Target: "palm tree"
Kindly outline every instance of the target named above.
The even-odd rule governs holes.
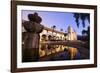
[[[87,32],[86,30],[82,30],[82,34],[84,37],[85,33],[87,35],[86,31]]]
[[[79,28],[79,13],[74,13],[75,20],[78,28]]]
[[[56,26],[54,24],[51,28],[53,29],[52,34],[53,36],[53,33],[56,28]]]
[[[87,13],[74,13],[74,17],[78,28],[79,28],[79,19],[83,20],[82,21],[82,24],[84,28],[85,26],[85,20],[87,19],[90,24],[90,15]]]
[[[52,31],[52,36],[54,40],[53,33],[56,28],[56,26],[54,25],[50,28],[54,29]]]
[[[86,36],[90,36],[90,27],[88,25],[87,30],[82,30],[82,35],[86,34]]]
[[[52,28],[55,29],[56,27],[54,24]]]
[[[86,34],[85,35],[86,38],[84,39],[87,41],[87,45],[86,43],[88,50],[90,47],[90,27],[88,26],[87,30],[83,30],[82,33],[82,35]],[[83,37],[84,37],[85,36],[83,36]]]
[[[60,30],[61,31],[63,31],[62,27]]]
[[[62,32],[63,30],[61,27],[60,31]],[[62,41],[62,37],[61,35],[61,39]]]

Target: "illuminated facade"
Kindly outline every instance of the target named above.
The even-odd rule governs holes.
[[[44,30],[43,30],[41,34],[40,32],[40,41],[42,41],[43,35],[45,36],[45,40],[49,40],[50,35],[52,38],[52,39],[57,40],[77,40],[77,33],[76,33],[74,29],[73,31],[73,28],[69,26],[67,30],[69,32],[65,33],[61,31],[58,31],[51,28],[45,27],[44,26]]]
[[[68,28],[68,36],[67,34],[68,40],[77,40],[77,34],[74,29],[70,26]]]

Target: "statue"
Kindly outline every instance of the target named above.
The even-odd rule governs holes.
[[[22,54],[23,56],[23,60],[22,58],[23,62],[27,62],[38,61],[39,59],[39,45],[40,35],[38,35],[42,32],[43,28],[43,25],[40,24],[42,20],[42,19],[39,15],[38,17],[38,13],[33,13],[35,14],[28,14],[28,17],[29,21],[25,21],[23,24],[24,27],[26,31],[26,35],[27,35],[24,41],[24,46]]]

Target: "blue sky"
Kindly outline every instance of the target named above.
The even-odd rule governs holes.
[[[60,32],[60,29],[63,29],[63,32],[67,31],[68,26],[70,26],[76,31],[78,35],[81,35],[81,31],[84,29],[88,29],[86,28],[90,25],[89,24],[87,20],[85,21],[86,25],[86,27],[84,28],[82,27],[81,20],[79,20],[80,24],[79,29],[76,24],[75,19],[73,16],[73,13],[69,12],[51,12],[41,11],[27,10],[22,10],[22,20],[28,20],[27,15],[29,14],[33,14],[31,13],[37,12],[38,14],[42,19],[42,20],[41,24],[45,26],[50,27],[51,28],[54,24],[56,26],[56,30],[59,30]]]

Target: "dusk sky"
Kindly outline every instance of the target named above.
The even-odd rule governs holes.
[[[60,29],[63,29],[63,32],[67,31],[68,26],[70,26],[75,30],[78,35],[79,35],[83,34],[81,33],[83,29],[86,29],[88,29],[86,28],[90,25],[89,24],[87,20],[85,21],[86,25],[86,27],[84,28],[82,26],[81,20],[80,19],[80,24],[79,29],[76,24],[75,19],[73,16],[73,13],[69,12],[51,12],[41,11],[27,10],[22,10],[22,20],[28,20],[28,19],[27,15],[30,14],[34,13],[35,12],[39,13],[38,14],[42,19],[42,20],[41,24],[50,28],[54,25],[56,26],[56,30],[60,31]]]

